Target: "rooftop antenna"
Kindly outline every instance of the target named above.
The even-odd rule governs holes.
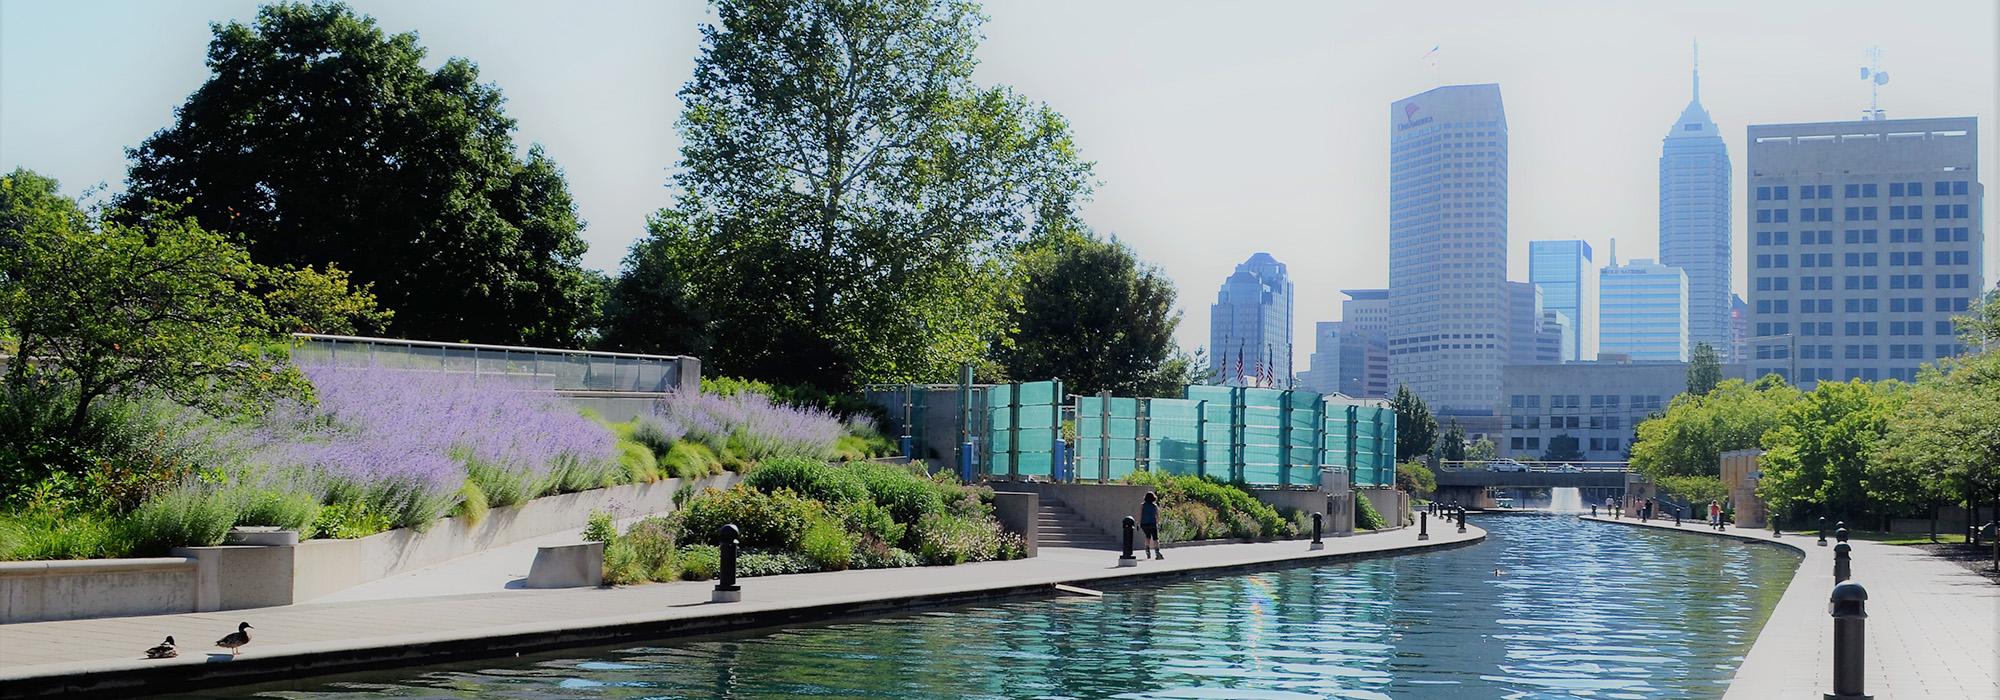
[[[1864,80],[1869,81],[1871,90],[1871,104],[1869,109],[1863,112],[1863,121],[1872,120],[1879,121],[1885,119],[1885,112],[1879,108],[1879,87],[1889,82],[1889,76],[1886,72],[1879,69],[1881,52],[1879,45],[1870,48],[1867,52],[1870,62],[1868,66],[1860,69],[1859,77]]]
[[[1698,38],[1693,41],[1693,69],[1692,86],[1693,100],[1699,102],[1699,47]]]

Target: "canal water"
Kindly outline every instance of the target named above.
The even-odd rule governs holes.
[[[764,698],[768,697],[1025,698],[1718,698],[1791,577],[1800,557],[1775,547],[1576,521],[1567,516],[1523,514],[1477,519],[1491,534],[1483,544],[1440,552],[1108,590],[1103,598],[1048,599],[966,607],[869,620],[578,650],[528,657],[323,677],[295,684],[238,689],[237,696],[292,698]]]

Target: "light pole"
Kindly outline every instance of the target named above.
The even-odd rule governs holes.
[[[1780,334],[1748,338],[1746,342],[1753,345],[1760,345],[1759,341],[1782,339],[1788,340],[1788,356],[1789,366],[1786,378],[1787,383],[1795,386],[1799,385],[1797,374],[1797,336],[1791,333]]]

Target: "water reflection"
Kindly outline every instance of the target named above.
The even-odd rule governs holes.
[[[1573,518],[1524,515],[1486,518],[1491,537],[1484,545],[1445,552],[1111,591],[1104,598],[1030,601],[750,634],[589,650],[502,662],[483,662],[324,678],[290,688],[264,687],[237,692],[285,698],[455,697],[723,698],[809,697],[1450,698],[1717,698],[1797,564],[1797,556],[1774,548],[1576,522]]]

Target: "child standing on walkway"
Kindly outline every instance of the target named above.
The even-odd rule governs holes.
[[[1164,559],[1164,555],[1159,552],[1158,533],[1158,507],[1155,493],[1149,492],[1145,494],[1139,520],[1140,527],[1144,535],[1144,545],[1147,550],[1149,559]]]

